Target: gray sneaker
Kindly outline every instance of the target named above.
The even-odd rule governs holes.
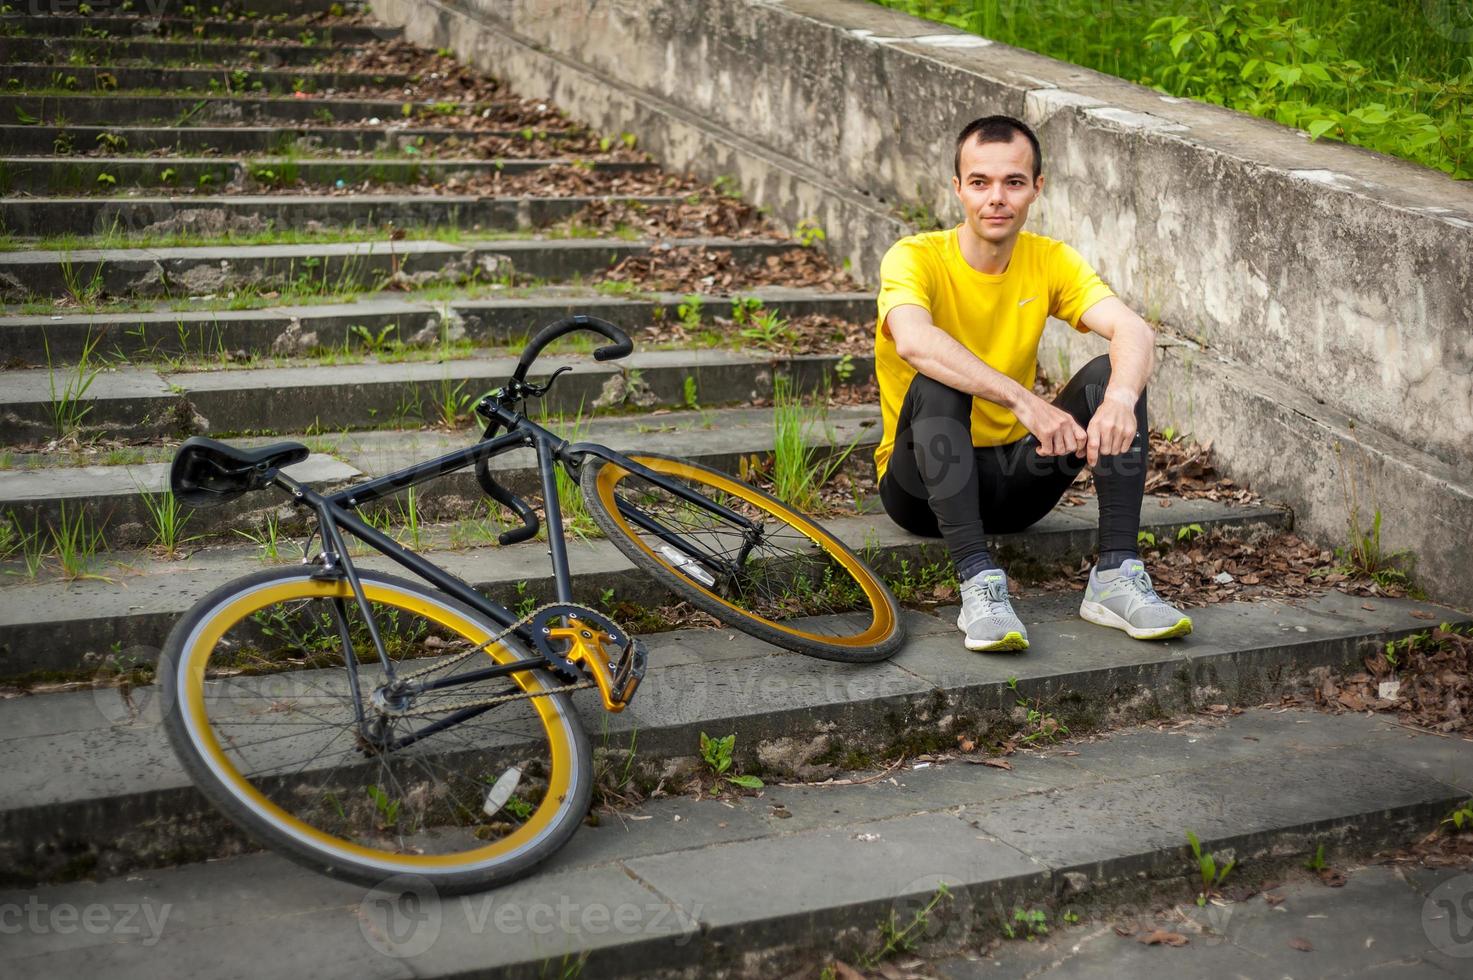
[[[1132,558],[1121,565],[1116,576],[1107,581],[1100,581],[1097,566],[1092,570],[1080,610],[1081,617],[1092,623],[1122,630],[1135,639],[1150,640],[1184,636],[1192,632],[1192,621],[1188,616],[1168,604],[1156,594],[1142,562]]]
[[[1011,607],[1007,589],[1007,577],[1003,571],[994,569],[981,572],[961,584],[962,606],[956,626],[965,634],[965,648],[975,651],[1018,651],[1027,649],[1028,642],[1025,628]]]

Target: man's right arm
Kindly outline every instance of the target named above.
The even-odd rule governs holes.
[[[950,387],[1007,408],[1038,439],[1040,455],[1059,455],[1083,451],[1088,436],[1070,415],[1040,398],[1013,379],[988,365],[954,338],[936,326],[927,308],[913,304],[903,304],[892,308],[886,319],[886,327],[895,344],[897,354],[919,372]]]

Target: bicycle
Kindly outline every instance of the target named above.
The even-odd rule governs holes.
[[[591,748],[569,696],[576,690],[597,688],[604,710],[617,713],[630,703],[645,673],[645,646],[602,613],[574,601],[554,468],[575,479],[599,528],[632,562],[686,601],[749,634],[811,656],[855,664],[884,659],[904,640],[898,607],[886,585],[832,534],[767,493],[710,468],[656,453],[621,454],[593,442],[570,443],[526,416],[525,403],[548,394],[567,365],[538,383],[526,378],[543,347],[569,332],[592,329],[612,342],[593,351],[599,362],[628,356],[633,342],[617,326],[597,318],[573,315],[544,327],[528,344],[507,383],[478,399],[475,411],[486,424],[479,442],[412,467],[323,495],[281,472],[309,455],[306,446],[289,442],[250,450],[195,436],[181,445],[171,466],[170,487],[182,503],[201,507],[272,487],[315,516],[299,567],[258,572],[230,582],[200,600],[171,631],[160,664],[168,735],[187,772],[208,799],[246,831],[286,857],[330,875],[372,887],[397,874],[419,874],[445,894],[481,889],[523,876],[567,841],[589,810],[594,779]],[[481,489],[523,522],[498,537],[503,545],[531,539],[541,526],[533,507],[494,478],[487,461],[519,446],[535,448],[556,600],[518,617],[364,520],[368,504],[472,465]],[[356,567],[347,543],[348,534],[429,584]]]

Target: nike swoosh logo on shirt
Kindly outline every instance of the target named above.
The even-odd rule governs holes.
[[[1023,300],[1018,303],[1018,307],[1021,308],[1037,297],[1030,297]]]

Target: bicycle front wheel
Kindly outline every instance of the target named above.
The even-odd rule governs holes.
[[[616,463],[588,456],[581,467],[582,488],[595,522],[632,562],[664,583],[677,595],[732,626],[758,638],[810,656],[844,662],[871,662],[890,656],[904,640],[897,603],[881,579],[832,533],[775,497],[719,471],[675,457],[640,452],[629,459],[747,519],[756,533],[693,503]]]
[[[314,579],[309,568],[262,572],[230,583],[203,599],[171,632],[160,668],[169,738],[189,774],[210,800],[261,842],[320,872],[373,887],[400,873],[421,876],[445,894],[489,887],[523,875],[567,841],[587,812],[592,788],[591,748],[559,680],[539,670],[506,668],[529,657],[509,639],[479,646],[501,631],[477,612],[418,583],[367,571],[359,575],[388,658],[381,660],[348,583]],[[404,693],[404,679],[431,688]]]

